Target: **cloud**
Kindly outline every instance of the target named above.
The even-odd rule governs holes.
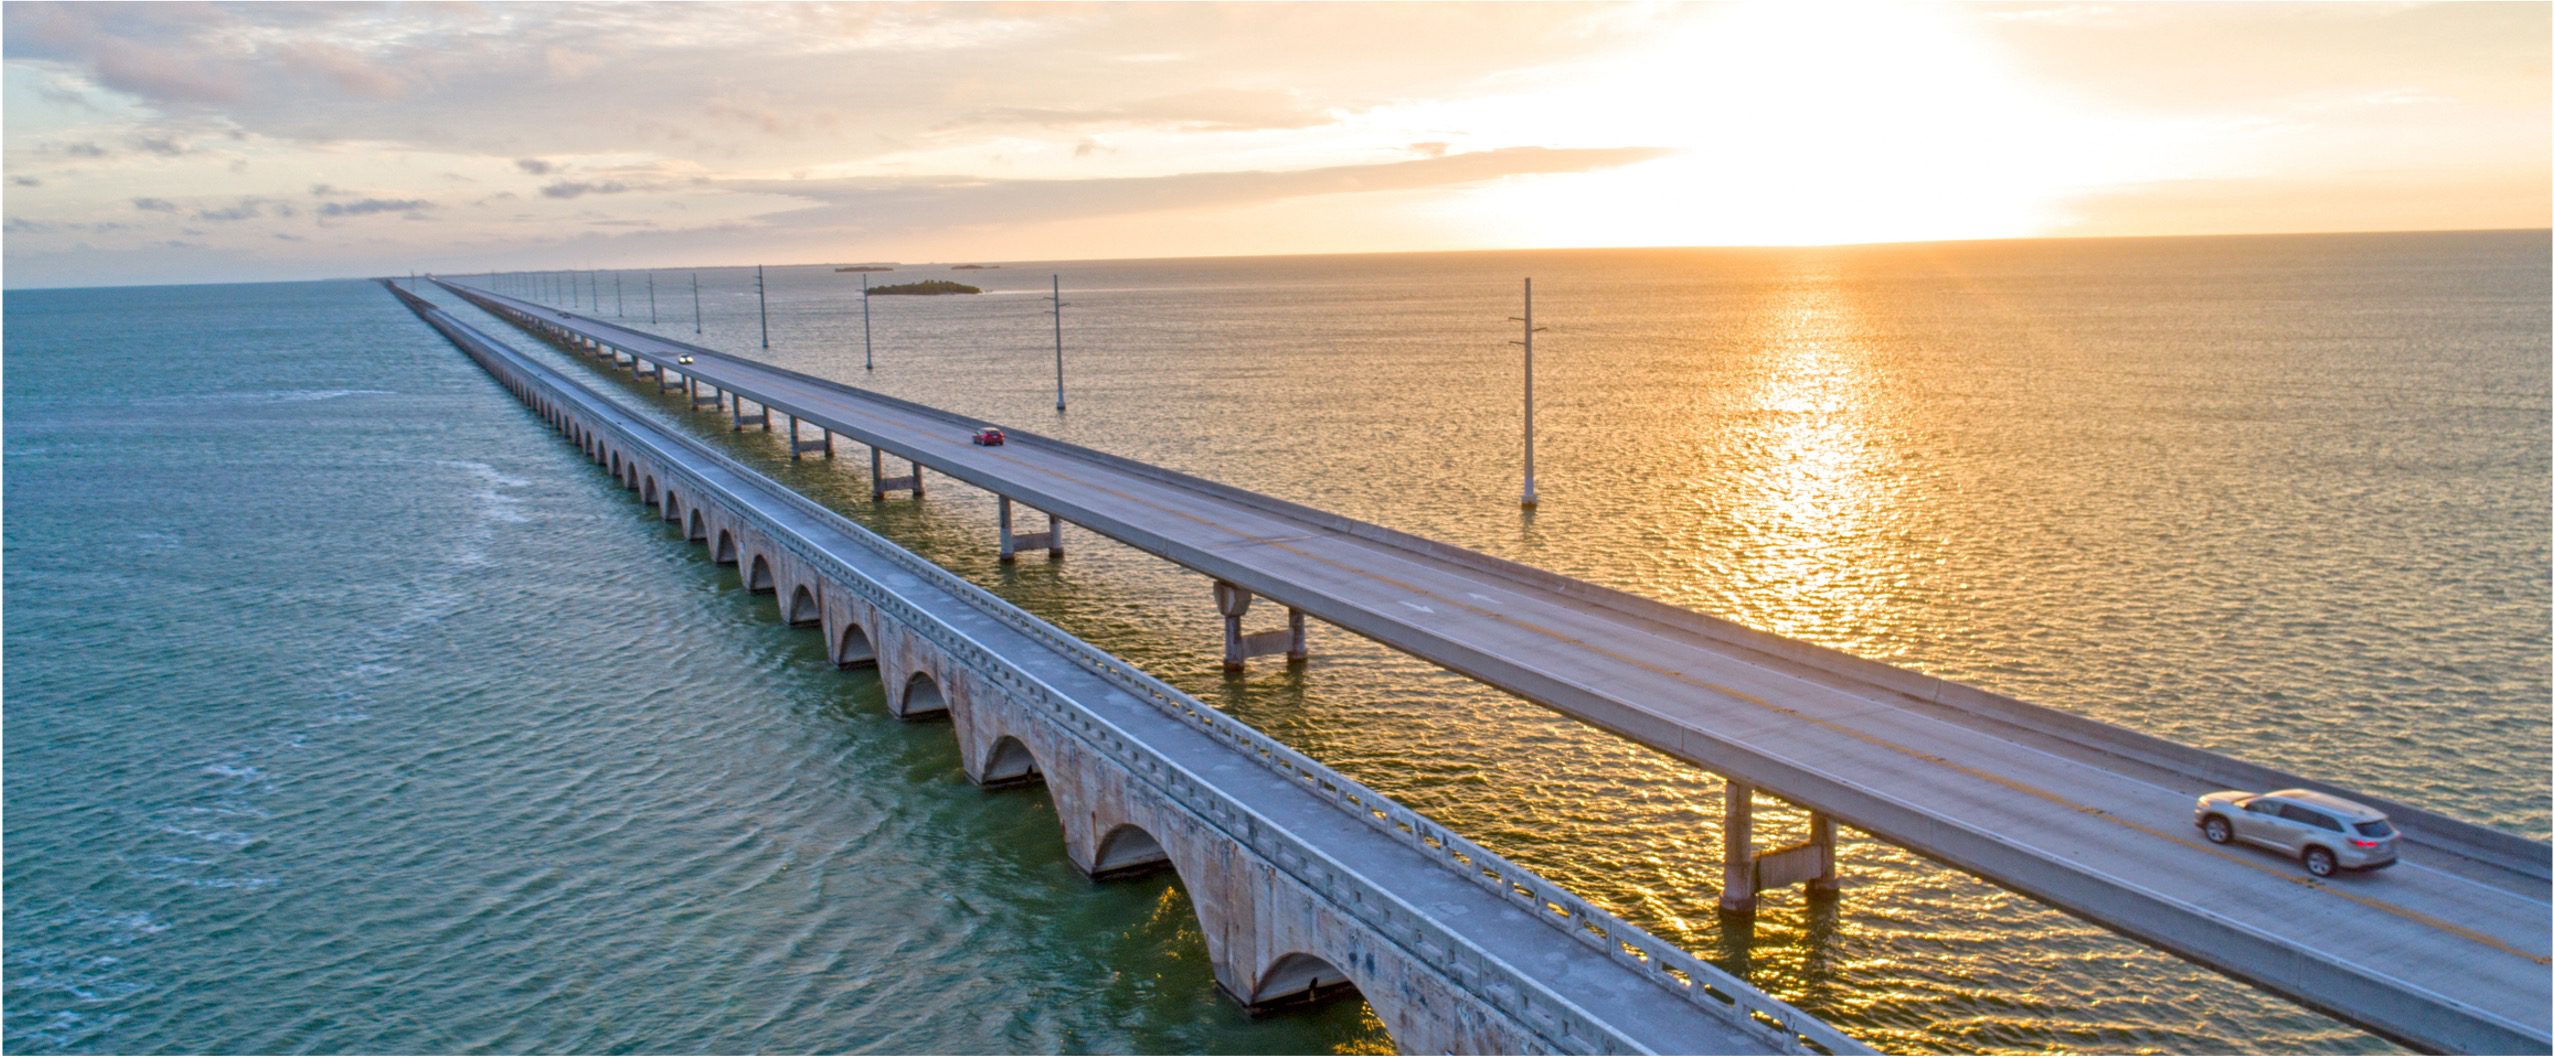
[[[276,58],[287,68],[324,81],[354,94],[376,99],[396,98],[407,93],[407,83],[393,68],[378,66],[352,49],[320,41],[296,41],[276,48]]]
[[[310,186],[309,193],[312,197],[325,198],[345,194],[343,190],[326,183],[318,183]]]
[[[1071,180],[987,180],[963,177],[918,178],[909,180],[721,181],[719,186],[735,190],[809,198],[820,204],[762,216],[767,224],[792,227],[843,225],[872,233],[993,224],[1019,224],[1165,210],[1246,206],[1293,198],[1340,194],[1410,191],[1475,184],[1513,176],[1584,172],[1646,162],[1674,152],[1652,147],[1580,148],[1515,147],[1403,161],[1294,170],[1257,170],[1177,174],[1168,176]]]
[[[1188,131],[1250,131],[1300,129],[1327,124],[1336,119],[1328,110],[1308,105],[1292,91],[1237,89],[1204,89],[1146,98],[1113,106],[1018,106],[979,108],[941,126],[942,130],[981,125],[1025,125],[1058,129],[1092,126],[1152,126]]]
[[[166,199],[151,197],[136,197],[130,200],[132,207],[138,210],[153,212],[172,213],[177,212],[179,208],[175,203]]]
[[[74,157],[95,158],[107,157],[110,152],[96,143],[83,141],[65,144],[60,147],[61,152]]]
[[[1074,149],[1073,154],[1074,158],[1085,158],[1101,153],[1115,153],[1115,149],[1096,139],[1085,137]]]
[[[29,187],[38,187],[43,186],[43,182],[37,177],[20,175],[11,177],[10,181],[14,186]]]
[[[552,163],[543,159],[535,158],[517,158],[514,163],[516,167],[525,173],[533,175],[548,175],[556,171],[557,167]]]
[[[412,216],[434,208],[433,203],[417,199],[396,199],[366,198],[347,202],[329,202],[320,206],[317,211],[322,217],[344,217],[380,214],[404,214]]]
[[[541,187],[541,193],[546,197],[561,199],[571,199],[590,194],[613,194],[626,192],[631,189],[622,183],[609,181],[601,182],[561,181]]]
[[[277,240],[291,242],[301,242],[306,241],[300,236],[285,232],[274,232],[271,236]]]
[[[1430,141],[1408,144],[1408,149],[1415,153],[1428,158],[1439,158],[1445,156],[1451,147],[1448,143],[1439,141]]]
[[[136,147],[147,152],[165,157],[181,156],[189,152],[189,147],[171,138],[156,136],[142,136],[136,138],[134,142]]]
[[[59,226],[48,222],[37,221],[14,216],[7,218],[5,225],[0,225],[0,232],[11,234],[43,234],[59,230]]]
[[[255,219],[269,214],[280,217],[292,217],[298,215],[298,210],[290,203],[253,196],[241,198],[233,207],[215,210],[200,210],[194,216],[197,221],[226,223]]]

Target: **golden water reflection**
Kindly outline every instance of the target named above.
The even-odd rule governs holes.
[[[1736,373],[1757,381],[1732,410],[1734,458],[1713,461],[1738,475],[1695,483],[1721,492],[1729,526],[1744,537],[1732,567],[1715,572],[1740,610],[1728,616],[1769,631],[1869,652],[1890,642],[1890,598],[1910,582],[1909,554],[1891,537],[1905,522],[1906,497],[1900,487],[1896,391],[1889,385],[1879,351],[1856,344],[1854,336],[1865,333],[1849,287],[1831,273],[1817,272],[1797,276],[1760,320]]]

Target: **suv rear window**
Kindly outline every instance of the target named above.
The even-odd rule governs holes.
[[[2394,831],[2385,820],[2355,823],[2354,827],[2359,834],[2372,838],[2382,838],[2394,835]]]

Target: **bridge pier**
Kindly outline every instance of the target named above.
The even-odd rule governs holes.
[[[688,383],[688,378],[680,382],[669,379],[669,373],[660,366],[656,372],[659,393],[661,394],[682,388]]]
[[[805,452],[821,452],[828,461],[834,457],[833,436],[829,429],[820,428],[821,438],[815,441],[804,441],[800,439],[799,420],[796,415],[787,415],[791,460],[800,460]]]
[[[884,451],[873,446],[871,450],[870,469],[873,502],[883,500],[890,491],[908,490],[915,499],[924,497],[925,489],[922,468],[918,462],[909,462],[911,472],[909,476],[889,478],[884,475]]]
[[[1038,533],[1015,533],[1013,526],[1013,502],[1008,496],[998,497],[1000,534],[999,561],[1006,563],[1015,562],[1017,551],[1044,548],[1050,560],[1061,559],[1064,554],[1061,532],[1063,523],[1051,513],[1047,515],[1048,529]]]
[[[1301,610],[1288,606],[1288,628],[1244,634],[1241,629],[1241,621],[1254,598],[1252,592],[1219,579],[1214,586],[1216,605],[1224,620],[1224,671],[1241,672],[1250,657],[1283,654],[1290,665],[1307,659],[1305,617]]]
[[[1758,854],[1753,837],[1753,785],[1729,778],[1724,786],[1724,883],[1718,906],[1727,913],[1753,913],[1761,892],[1803,882],[1811,895],[1834,893],[1838,886],[1834,848],[1834,823],[1831,816],[1812,810],[1808,841]]]
[[[731,432],[740,432],[748,425],[758,425],[767,433],[770,429],[770,408],[766,405],[758,405],[759,410],[758,417],[749,419],[742,412],[743,399],[740,395],[729,393],[733,414]]]

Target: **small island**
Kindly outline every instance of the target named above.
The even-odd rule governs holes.
[[[839,273],[884,272],[894,271],[894,267],[888,266],[858,265],[860,266],[850,266],[838,267],[833,270]]]
[[[930,280],[912,283],[872,287],[867,289],[869,295],[925,295],[980,294],[981,290],[977,287],[945,280]]]

